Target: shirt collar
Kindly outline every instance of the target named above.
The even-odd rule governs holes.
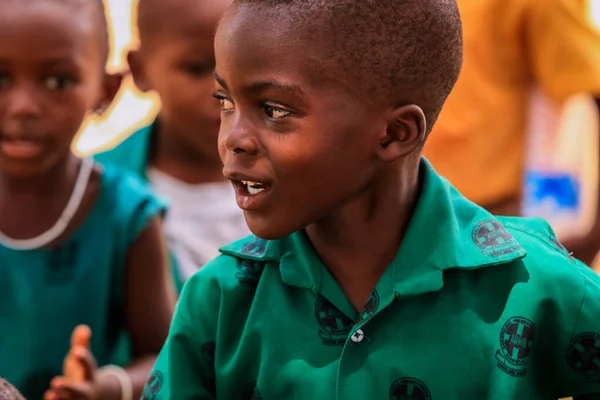
[[[437,291],[443,288],[443,272],[452,269],[476,269],[511,262],[524,257],[527,253],[500,221],[485,210],[466,199],[443,178],[437,174],[429,162],[423,158],[420,167],[422,187],[419,199],[405,236],[395,258],[382,279],[390,279],[396,295],[407,296]],[[304,232],[297,232],[285,238],[273,241],[266,241],[253,237],[244,239],[221,249],[223,253],[246,259],[278,262],[283,282],[289,285],[319,290],[324,267],[312,248]]]

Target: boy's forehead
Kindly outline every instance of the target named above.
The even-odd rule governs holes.
[[[242,7],[234,6],[225,15],[218,28],[215,40],[215,51],[217,63],[217,73],[226,79],[226,72],[236,70],[243,73],[237,74],[242,78],[247,78],[250,72],[263,76],[274,75],[281,77],[286,77],[285,81],[296,80],[305,85],[336,81],[336,66],[331,64],[323,57],[322,46],[314,44],[306,33],[289,18],[275,18],[271,13],[263,13],[260,9],[253,7]]]

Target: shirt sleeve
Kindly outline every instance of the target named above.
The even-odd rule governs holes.
[[[590,93],[596,96],[600,96],[600,29],[594,25],[591,19],[591,11],[590,0],[531,0],[529,13],[524,24],[527,49],[531,57],[530,61],[534,78],[547,95],[558,101],[562,101],[573,95],[583,93]]]
[[[203,272],[208,270],[211,263],[219,263],[219,258],[210,263],[186,282],[175,312],[168,338],[158,357],[152,373],[145,387],[142,400],[188,400],[203,400],[216,399],[214,361],[216,346],[215,342],[217,321],[220,299],[220,290],[216,281]]]
[[[564,357],[562,361],[562,372],[559,376],[564,383],[566,391],[576,400],[600,400],[600,277],[588,267],[578,262],[578,267],[583,275],[584,295],[579,308],[579,314],[571,334],[564,342],[565,346],[563,351]]]

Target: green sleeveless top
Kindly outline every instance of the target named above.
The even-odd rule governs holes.
[[[133,174],[125,174],[111,167],[105,167],[102,177],[100,194],[92,210],[78,230],[56,248],[19,251],[0,245],[0,375],[15,385],[28,400],[42,399],[51,379],[62,373],[62,362],[69,349],[71,332],[78,324],[87,324],[92,330],[91,347],[99,365],[110,363],[124,334],[124,293],[125,261],[129,247],[153,217],[163,212],[165,208]]]

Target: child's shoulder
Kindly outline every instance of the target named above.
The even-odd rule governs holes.
[[[592,269],[573,257],[559,241],[550,225],[544,220],[540,218],[497,217],[500,222],[525,251],[526,255],[522,261],[529,275],[528,284],[546,298],[552,298],[556,301],[561,302],[571,297],[575,302],[581,302],[585,296],[595,296],[600,300],[600,277]]]

